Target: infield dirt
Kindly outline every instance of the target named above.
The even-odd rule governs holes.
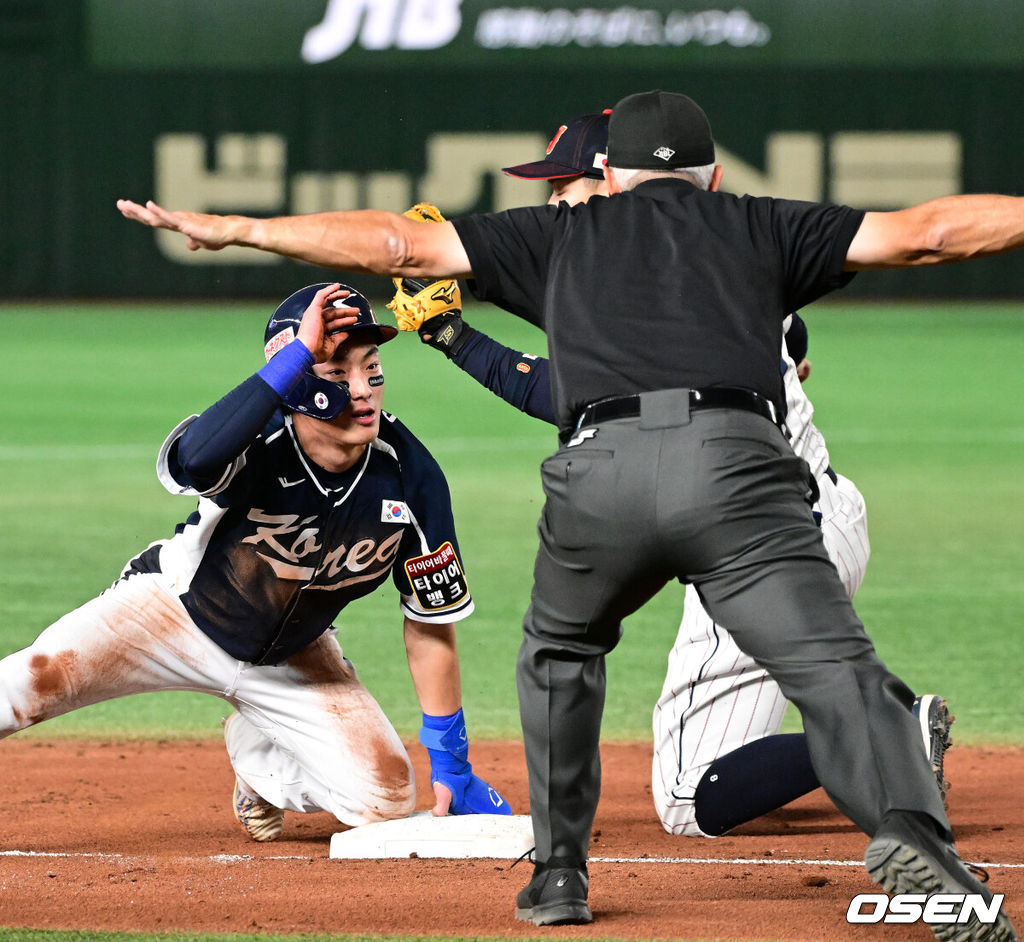
[[[650,745],[603,744],[604,787],[591,850],[591,902],[596,917],[592,926],[538,928],[513,920],[514,897],[533,872],[529,864],[505,860],[445,860],[331,861],[328,840],[339,827],[331,816],[287,814],[282,840],[265,846],[250,842],[229,812],[232,776],[221,741],[85,742],[14,739],[1,743],[0,927],[273,933],[403,933],[420,935],[561,938],[815,940],[933,939],[925,926],[849,926],[844,917],[853,895],[879,891],[859,865],[867,839],[836,811],[821,790],[722,839],[683,839],[666,834],[657,822],[650,795]],[[1020,928],[1024,923],[1024,748],[956,748],[947,757],[951,816],[965,860],[1017,866],[990,867],[992,890],[1006,895],[1005,908]],[[527,813],[525,766],[520,743],[479,743],[471,747],[475,770],[503,790],[517,813]],[[428,781],[424,750],[410,744],[419,782]],[[428,807],[428,788],[421,787],[420,807]]]

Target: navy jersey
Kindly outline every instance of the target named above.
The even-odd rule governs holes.
[[[129,564],[129,571],[161,571],[173,577],[180,599],[199,628],[233,657],[253,663],[278,663],[313,642],[348,603],[372,592],[392,574],[404,614],[419,621],[445,623],[461,620],[473,611],[456,539],[448,487],[440,467],[422,444],[395,417],[383,412],[379,435],[353,467],[337,475],[315,465],[301,450],[290,416],[278,413],[261,435],[232,462],[218,483],[200,493],[182,481],[188,479],[176,461],[177,442],[195,416],[178,425],[165,442],[158,461],[158,476],[171,493],[200,495],[197,509],[169,540],[155,544]]]

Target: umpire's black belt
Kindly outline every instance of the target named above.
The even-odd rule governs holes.
[[[751,390],[734,387],[715,387],[688,390],[690,412],[706,409],[734,409],[751,412],[767,418],[785,432],[784,421],[774,403]],[[641,413],[641,394],[606,398],[590,404],[582,411],[571,434],[561,436],[563,444],[574,436],[584,427],[616,419],[640,417]]]

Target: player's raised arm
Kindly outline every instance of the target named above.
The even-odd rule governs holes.
[[[230,245],[248,247],[343,271],[383,275],[468,277],[472,275],[468,258],[452,223],[423,226],[396,213],[373,210],[343,211],[262,219],[236,215],[221,215],[167,210],[152,201],[141,204],[122,199],[117,201],[117,207],[124,217],[154,228],[162,228],[181,233],[192,250],[218,250]]]
[[[203,494],[223,481],[232,464],[259,434],[272,414],[281,406],[282,398],[310,363],[327,361],[347,336],[345,329],[355,322],[358,308],[345,306],[344,299],[350,294],[338,284],[326,285],[314,295],[303,317],[295,340],[257,372],[204,411],[201,415],[179,428],[174,446],[166,449],[167,474],[178,484]]]
[[[943,264],[1004,253],[1024,246],[1024,198],[988,194],[950,196],[933,200],[902,210],[890,212],[870,212],[866,214],[848,249],[844,268],[848,271]]]

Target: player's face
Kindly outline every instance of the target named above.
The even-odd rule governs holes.
[[[552,192],[547,202],[551,206],[563,202],[571,206],[580,203],[585,203],[594,195],[607,195],[607,189],[603,181],[595,181],[581,175],[576,177],[555,179],[550,180]]]
[[[367,444],[377,437],[380,421],[384,378],[382,373],[378,347],[375,343],[361,343],[353,339],[341,345],[330,360],[314,365],[313,369],[317,375],[332,382],[347,384],[351,398],[349,405],[331,424],[340,431],[343,444]]]

